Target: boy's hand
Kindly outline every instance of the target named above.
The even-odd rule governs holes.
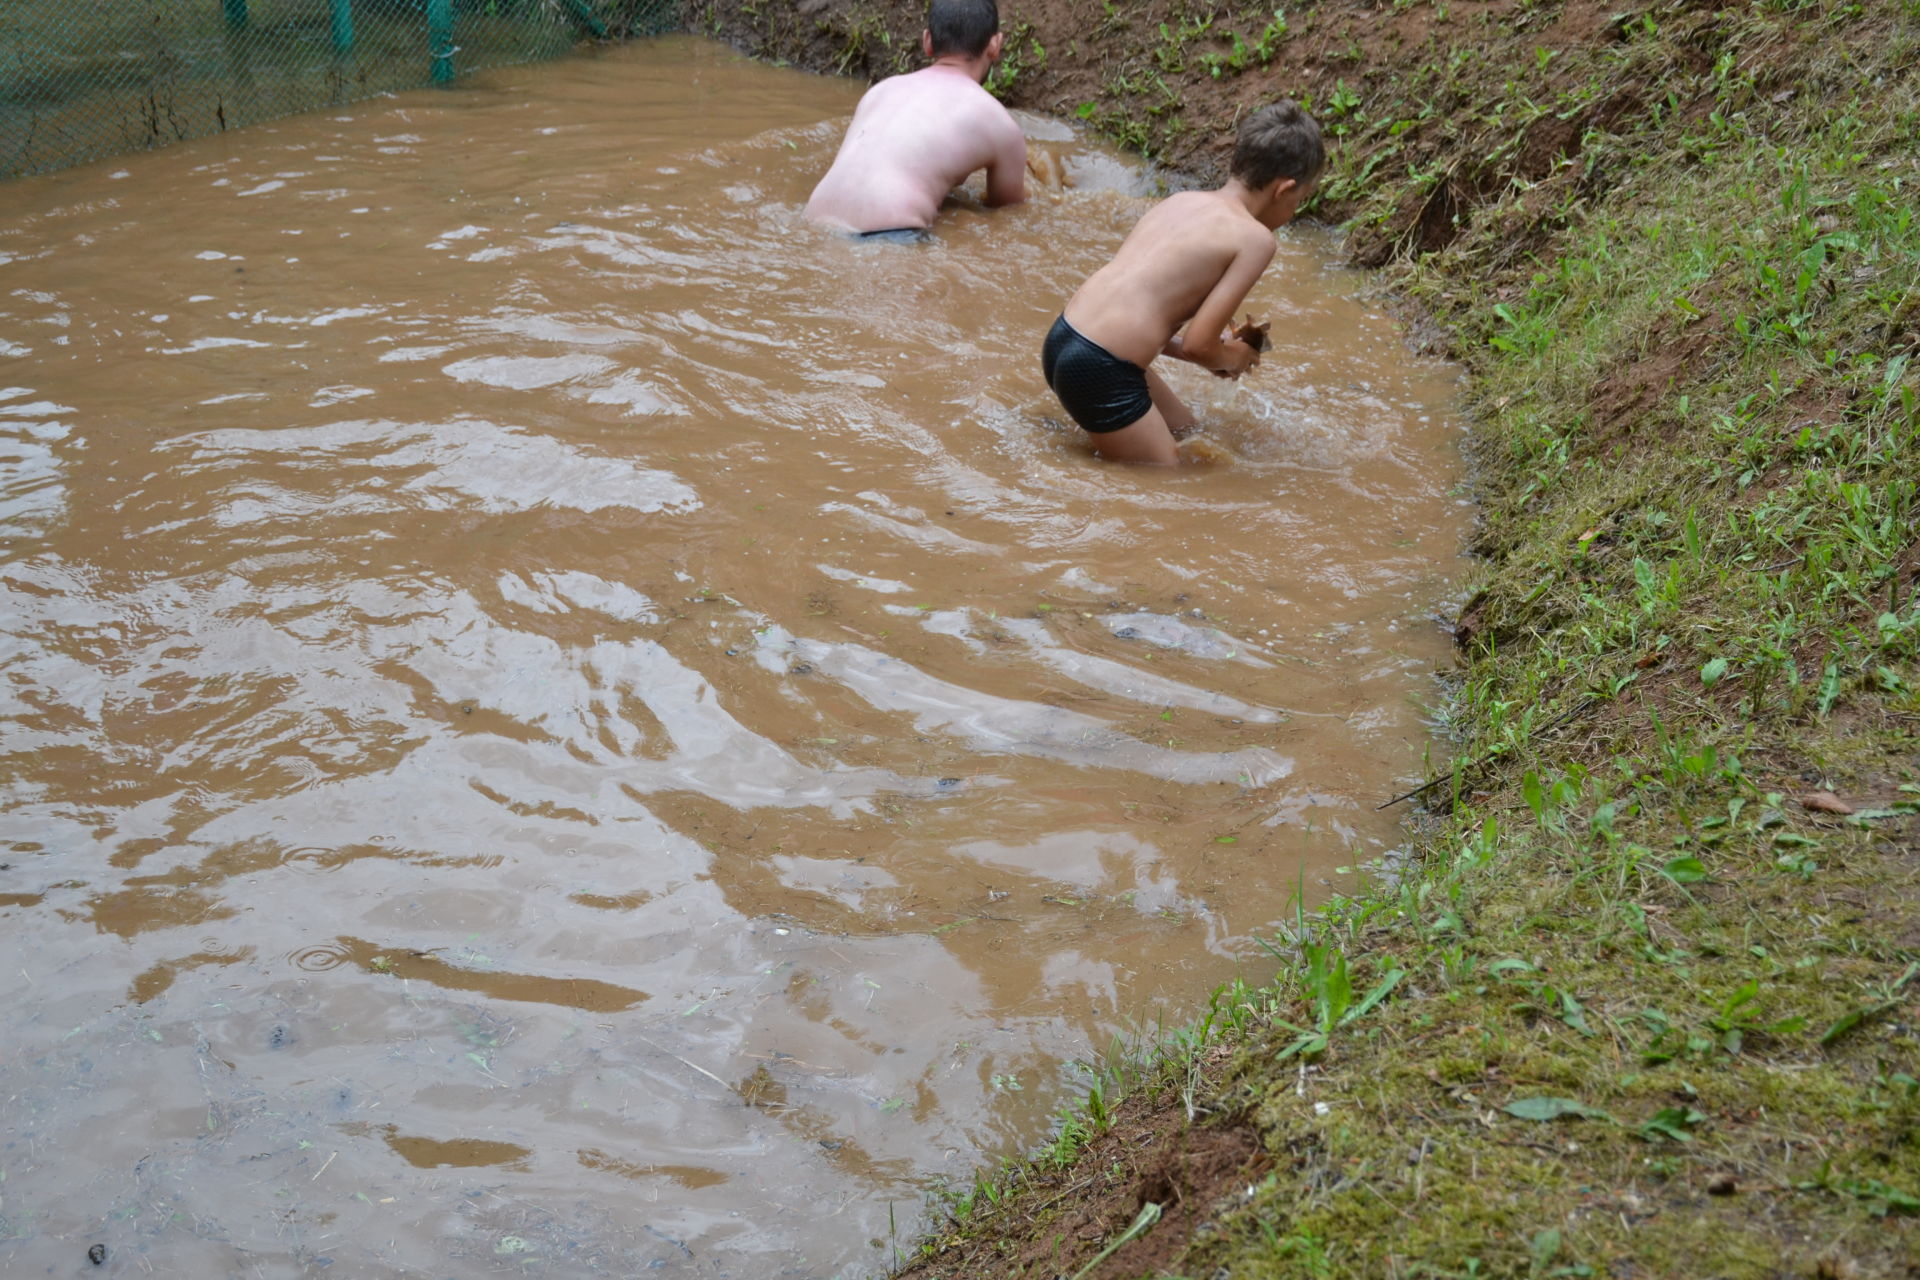
[[[1249,220],[1234,233],[1240,241],[1232,260],[1191,317],[1186,329],[1189,347],[1201,363],[1221,376],[1237,378],[1257,365],[1259,352],[1234,330],[1234,313],[1277,251],[1274,237],[1263,225]]]
[[[1261,354],[1254,346],[1233,336],[1232,330],[1223,333],[1220,353],[1221,363],[1212,370],[1219,378],[1237,379],[1259,364]]]
[[[1199,365],[1220,378],[1237,378],[1259,363],[1259,351],[1249,344],[1236,338],[1232,330],[1224,330],[1221,335],[1220,348],[1211,358],[1203,358],[1187,351],[1181,335],[1175,335],[1163,346],[1161,354]]]
[[[1255,323],[1250,313],[1242,324],[1231,327],[1229,336],[1252,345],[1256,352],[1264,353],[1270,341],[1269,336],[1271,321]]]

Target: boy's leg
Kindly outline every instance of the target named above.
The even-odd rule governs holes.
[[[1160,409],[1156,406],[1138,420],[1119,430],[1088,434],[1094,448],[1102,458],[1113,461],[1171,466],[1178,465],[1179,458],[1174,436]],[[1154,375],[1149,374],[1150,386]]]
[[[1155,408],[1163,419],[1166,427],[1175,441],[1186,438],[1197,427],[1195,416],[1153,369],[1145,370],[1148,390]]]

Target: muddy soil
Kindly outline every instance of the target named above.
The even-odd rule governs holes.
[[[1475,102],[1467,85],[1443,84],[1401,119],[1380,120],[1360,107],[1405,94],[1410,71],[1429,71],[1491,24],[1545,63],[1528,88],[1545,101],[1583,87],[1553,64],[1556,51],[1621,40],[1621,14],[1594,0],[1535,7],[1494,0],[1469,0],[1449,5],[1334,3],[1287,10],[1276,27],[1274,6],[1201,4],[1188,0],[1095,4],[1080,0],[1008,0],[1000,6],[1008,53],[997,74],[999,91],[1010,104],[1088,122],[1164,166],[1163,180],[1175,186],[1216,181],[1224,174],[1235,126],[1244,113],[1282,96],[1306,102],[1369,178],[1322,191],[1304,215],[1330,223],[1350,223],[1346,252],[1357,265],[1376,266],[1397,255],[1442,249],[1515,179],[1535,188],[1530,204],[1541,217],[1568,191],[1594,191],[1607,176],[1572,165],[1593,136],[1636,121],[1644,104],[1629,90],[1612,91],[1510,130],[1469,118]],[[696,0],[688,6],[689,23],[761,58],[870,80],[917,66],[925,6],[914,0],[807,0],[792,6],[766,6],[739,0]],[[1533,226],[1516,224],[1514,253],[1537,241]],[[1439,178],[1407,184],[1407,174],[1435,171]]]

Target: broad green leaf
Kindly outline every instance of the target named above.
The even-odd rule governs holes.
[[[1532,1121],[1550,1121],[1569,1116],[1610,1121],[1614,1120],[1608,1113],[1573,1099],[1548,1096],[1515,1099],[1503,1108],[1506,1113],[1520,1119]]]
[[[1406,971],[1401,969],[1393,969],[1341,1020],[1343,1024],[1351,1022],[1364,1015],[1388,995],[1405,975]]]
[[[1689,1142],[1693,1139],[1687,1130],[1707,1119],[1703,1113],[1684,1107],[1670,1107],[1658,1111],[1641,1125],[1641,1135],[1651,1141],[1658,1136],[1679,1142]]]
[[[1536,772],[1529,770],[1524,775],[1522,781],[1522,792],[1525,803],[1537,816],[1544,817],[1545,797],[1540,780]]]
[[[1830,1045],[1844,1036],[1867,1018],[1878,1011],[1880,1006],[1866,1008],[1856,1008],[1844,1014],[1821,1036],[1820,1043],[1823,1047]]]
[[[1697,858],[1690,856],[1682,856],[1669,861],[1662,867],[1663,873],[1678,884],[1686,884],[1697,883],[1708,879],[1708,873],[1702,862]]]

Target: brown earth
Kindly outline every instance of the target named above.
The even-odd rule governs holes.
[[[1178,1098],[1140,1094],[1118,1106],[1111,1129],[1087,1145],[1073,1168],[1027,1183],[1020,1207],[1010,1210],[1009,1226],[986,1239],[934,1241],[934,1249],[896,1274],[903,1280],[939,1280],[959,1276],[1033,1276],[1076,1275],[1133,1224],[1148,1203],[1160,1206],[1158,1223],[1127,1245],[1125,1258],[1110,1257],[1086,1273],[1086,1280],[1114,1280],[1118,1277],[1161,1273],[1178,1262],[1196,1230],[1213,1217],[1221,1198],[1260,1180],[1273,1166],[1255,1129],[1241,1121],[1191,1123]],[[1216,1051],[1202,1068],[1210,1083],[1218,1077],[1228,1055]],[[1029,1230],[1044,1217],[1044,1229]]]
[[[1366,268],[1436,252],[1467,238],[1479,268],[1516,278],[1504,297],[1524,290],[1526,265],[1587,204],[1607,194],[1635,147],[1713,114],[1823,93],[1818,28],[1792,29],[1769,46],[1747,47],[1717,2],[1688,0],[1661,10],[1662,55],[1641,53],[1632,24],[1653,17],[1597,0],[1467,0],[1439,4],[1346,0],[1275,10],[1269,3],[1207,3],[1200,0],[1002,0],[1007,53],[991,85],[1012,106],[1077,119],[1162,164],[1169,186],[1220,180],[1237,121],[1246,111],[1284,96],[1303,101],[1326,125],[1336,159],[1302,217],[1346,225],[1351,263]],[[921,0],[802,0],[787,6],[748,0],[688,0],[688,25],[767,61],[876,80],[920,65]],[[1598,453],[1630,441],[1641,413],[1726,330],[1712,280],[1693,291],[1698,316],[1655,320],[1637,361],[1608,372],[1593,388],[1589,447]],[[1888,323],[1914,332],[1894,335],[1888,350],[1920,349],[1920,307]],[[1731,64],[1751,80],[1732,98],[1718,72]],[[1427,345],[1448,355],[1445,333],[1426,325]],[[1284,32],[1260,48],[1276,11],[1285,15]],[[1510,119],[1503,100],[1514,95],[1529,105]],[[1662,101],[1643,101],[1656,81],[1666,90]]]
[[[1009,0],[1000,7],[1008,46],[1002,95],[1010,105],[1088,121],[1149,154],[1181,179],[1212,183],[1222,177],[1237,120],[1247,111],[1283,96],[1326,107],[1345,93],[1366,102],[1391,91],[1395,81],[1477,25],[1493,20],[1532,57],[1619,38],[1619,15],[1610,4],[1568,0],[1555,13],[1502,1],[1465,0],[1448,10],[1342,2],[1287,11],[1284,44],[1264,59],[1255,51],[1234,67],[1235,50],[1257,42],[1274,10],[1260,5],[1219,5],[1180,0],[1091,4],[1084,0]],[[1392,186],[1409,171],[1438,169],[1439,181],[1408,190],[1376,225],[1356,229],[1350,250],[1356,265],[1376,266],[1401,253],[1433,251],[1451,243],[1479,209],[1517,180],[1537,184],[1527,202],[1544,211],[1563,186],[1590,189],[1606,180],[1604,172],[1568,166],[1593,140],[1638,117],[1643,107],[1631,89],[1622,88],[1573,109],[1542,116],[1510,135],[1488,126],[1457,130],[1465,101],[1438,95],[1426,115],[1387,139],[1361,138],[1359,129],[1333,123],[1337,144],[1390,155]],[[873,80],[918,66],[924,6],[910,0],[804,0],[782,7],[744,0],[699,0],[689,5],[690,24],[762,59]],[[1347,221],[1365,204],[1366,191],[1327,193],[1308,212],[1331,222]],[[1543,75],[1535,91],[1548,96],[1581,88],[1577,73]],[[1710,62],[1708,41],[1698,53]]]

